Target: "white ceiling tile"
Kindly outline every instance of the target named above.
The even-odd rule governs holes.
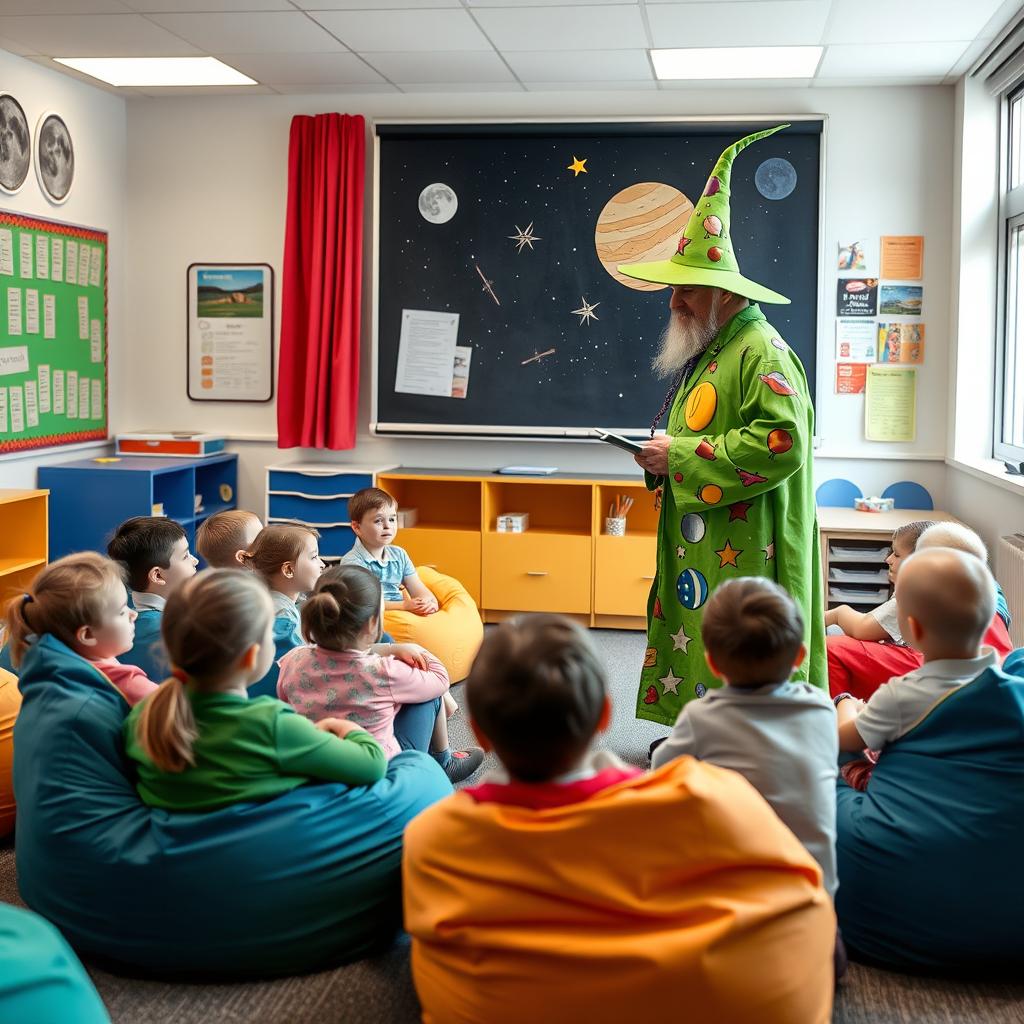
[[[27,15],[68,15],[75,14],[86,15],[95,14],[132,13],[132,9],[125,3],[120,0],[0,0],[0,16]]]
[[[262,83],[276,87],[280,85],[335,85],[380,83],[385,80],[356,55],[348,52],[331,53],[271,54],[214,54],[227,64]]]
[[[664,90],[691,89],[708,89],[712,88],[717,92],[732,89],[746,89],[750,90],[769,89],[775,90],[784,89],[795,89],[808,87],[812,83],[813,79],[766,79],[762,80],[750,79],[735,79],[731,80],[665,80],[660,82],[660,87]]]
[[[242,12],[294,11],[294,6],[287,0],[122,0],[122,2],[141,13],[219,13]]]
[[[389,80],[399,85],[410,84],[493,82],[514,82],[514,77],[499,56],[492,51],[474,52],[457,51],[453,52],[428,52],[367,53],[363,55],[368,62]]]
[[[879,77],[897,78],[944,76],[969,44],[969,40],[948,42],[918,42],[911,46],[899,42],[858,45],[829,45],[826,49],[817,74],[817,79],[840,78],[859,78],[863,80]]]
[[[111,15],[61,15],[0,17],[0,36],[8,36],[35,53],[51,56],[191,56],[197,53],[196,48],[138,14]]]
[[[491,45],[465,10],[433,10],[339,11],[311,12],[311,16],[345,43],[350,49],[361,52],[462,51],[477,51],[491,49]]]
[[[248,53],[325,52],[345,49],[340,43],[303,13],[294,10],[290,12],[177,14],[149,15],[153,21],[210,53]]]
[[[403,93],[470,93],[474,92],[487,93],[496,93],[523,92],[525,87],[515,82],[506,82],[502,83],[403,83],[400,88]]]
[[[536,51],[541,50],[595,50],[643,48],[649,45],[639,6],[614,4],[586,9],[579,6],[531,7],[475,10],[475,17],[498,50]]]
[[[873,0],[833,0],[831,17],[824,42],[840,44],[876,43],[880,38],[894,44],[901,42],[915,46],[918,42],[973,40],[982,30],[1003,0]]]
[[[387,83],[366,83],[349,85],[327,86],[316,84],[290,85],[283,85],[276,87],[275,91],[285,95],[350,95],[367,94],[398,93],[399,91],[396,87]]]
[[[17,55],[28,55],[32,53],[32,48],[19,43],[11,39],[0,37],[0,49],[5,50],[10,53]]]
[[[733,46],[817,45],[820,41],[828,15],[828,4],[813,0],[777,0],[754,2],[695,2],[672,6],[662,5],[650,8],[647,12],[654,46],[678,48]]]
[[[612,2],[620,4],[638,4],[640,0],[466,0],[467,6],[474,8],[500,7],[511,8],[517,8],[545,6],[604,6]]]
[[[214,86],[192,87],[175,86],[171,87],[151,87],[139,88],[138,92],[146,96],[154,98],[166,98],[208,95],[265,95],[272,94],[274,90],[268,86],[262,85],[254,86]]]
[[[648,82],[638,81],[611,82],[607,81],[595,82],[539,82],[526,85],[527,90],[532,93],[541,92],[587,91],[610,92],[635,91],[657,91],[657,85],[653,80]]]
[[[292,0],[295,6],[304,10],[313,11],[366,10],[375,11],[435,8],[462,8],[461,0]]]
[[[518,78],[524,82],[562,82],[625,81],[633,80],[653,81],[653,75],[646,50],[520,52],[506,51],[502,54]]]
[[[838,88],[843,87],[858,88],[924,86],[935,86],[943,84],[943,76],[920,77],[883,77],[867,79],[857,78],[816,79],[811,84],[813,88]]]

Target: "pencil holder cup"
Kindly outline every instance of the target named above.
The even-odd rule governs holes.
[[[611,536],[624,536],[626,531],[626,517],[605,517],[605,534]]]

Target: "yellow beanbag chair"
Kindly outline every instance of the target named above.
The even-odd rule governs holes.
[[[18,690],[16,676],[0,668],[0,837],[6,836],[13,830],[15,823],[15,806],[13,792],[12,770],[13,756],[13,729],[21,704],[21,698]]]
[[[739,774],[684,756],[654,772],[614,784],[577,803],[536,809],[476,799],[472,790],[455,793],[419,814],[406,828],[403,859],[404,923],[412,938],[412,970],[425,1024],[558,1024],[620,1024],[631,1021],[690,1021],[711,1024],[826,1024],[831,1019],[835,918],[818,866],[754,788]]]
[[[384,628],[396,642],[410,642],[420,644],[445,665],[453,684],[466,678],[483,638],[483,624],[476,604],[459,581],[426,567],[416,569],[420,579],[438,600],[439,610],[432,615],[424,616],[401,610],[389,610],[385,612]]]

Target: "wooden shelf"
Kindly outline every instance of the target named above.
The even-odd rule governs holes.
[[[40,568],[46,564],[46,558],[36,559],[4,558],[0,557],[0,577],[34,568]]]
[[[9,598],[28,589],[38,572],[48,563],[48,508],[49,492],[45,490],[24,490],[0,489],[0,611]]]

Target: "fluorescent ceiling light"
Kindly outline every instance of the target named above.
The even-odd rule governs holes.
[[[163,58],[132,57],[128,58],[54,58],[55,62],[69,67],[114,86],[160,87],[179,86],[209,86],[256,85],[256,81],[212,57],[186,58]]]
[[[774,46],[770,47],[744,47],[651,49],[650,53],[658,80],[697,80],[810,78],[814,76],[822,53],[822,46]]]

